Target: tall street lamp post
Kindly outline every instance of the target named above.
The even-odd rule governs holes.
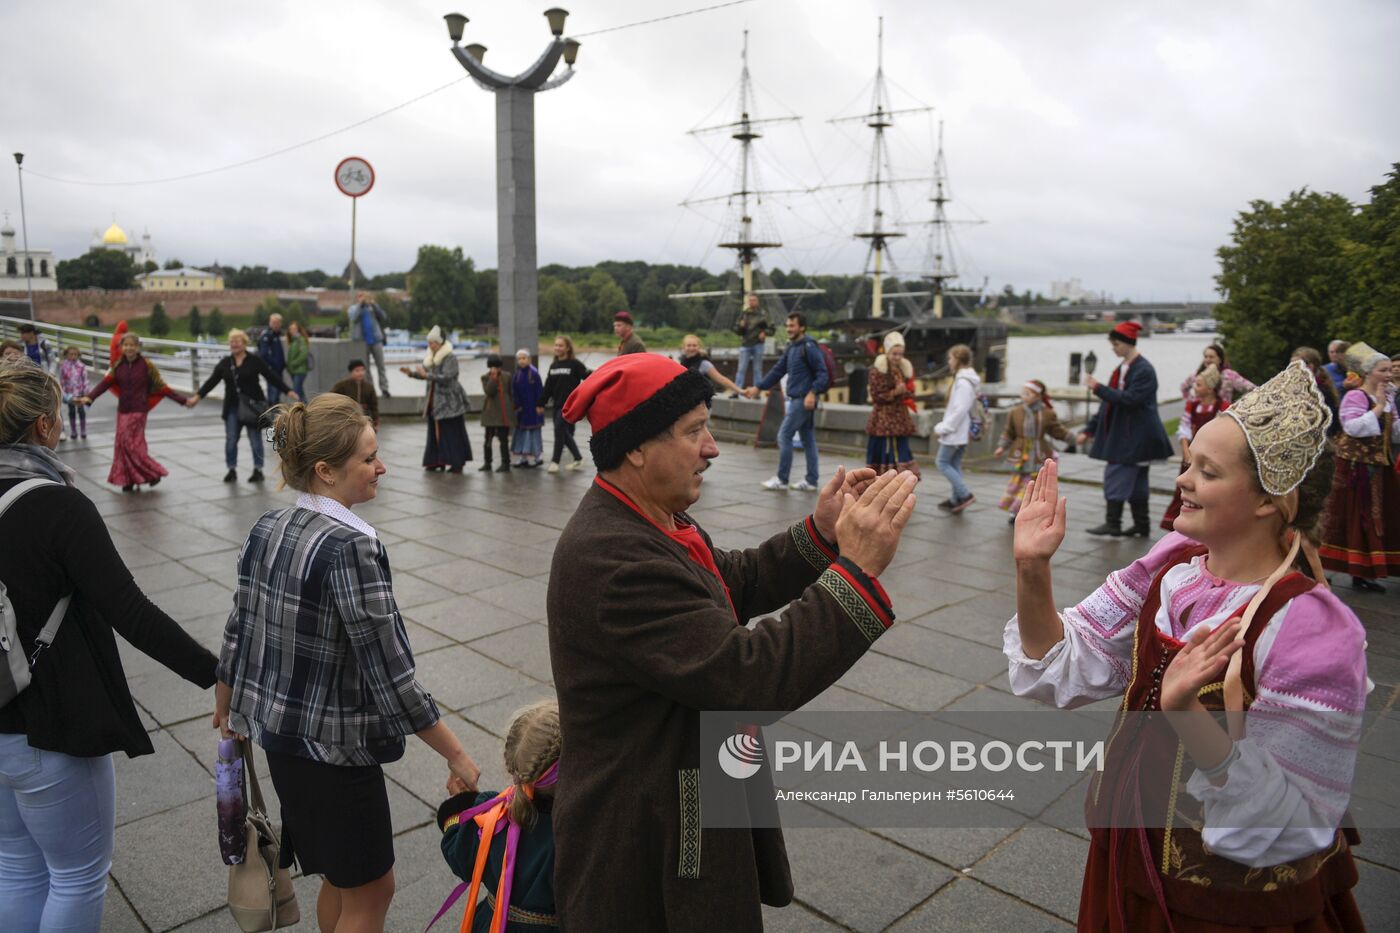
[[[22,176],[22,165],[24,153],[15,152],[14,157],[17,167],[21,213],[22,233],[24,256],[24,263],[28,298],[29,318],[31,322],[36,320],[32,288],[32,260],[27,239],[27,223],[23,191]]]
[[[544,12],[554,37],[540,58],[524,72],[511,78],[482,65],[486,47],[478,43],[460,46],[467,17],[457,12],[444,16],[452,43],[453,54],[478,85],[496,95],[496,161],[497,167],[499,335],[503,358],[513,361],[514,350],[527,347],[533,358],[539,345],[534,146],[534,95],[558,87],[572,78],[580,42],[562,37],[567,11],[555,7]],[[550,78],[562,57],[568,69],[558,76]]]

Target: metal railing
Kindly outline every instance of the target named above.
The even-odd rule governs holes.
[[[199,343],[142,336],[142,353],[153,361],[172,386],[187,380],[191,392],[196,391],[220,359],[228,353],[227,347],[221,344]],[[0,339],[20,340],[18,326],[32,324],[41,335],[47,337],[56,354],[55,369],[68,347],[78,346],[84,360],[99,377],[110,367],[110,352],[111,332],[71,327],[14,317],[0,316]],[[209,394],[213,397],[222,397],[223,387],[221,382]]]

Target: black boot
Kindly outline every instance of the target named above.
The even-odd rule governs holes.
[[[1106,505],[1106,518],[1104,524],[1087,530],[1092,535],[1122,537],[1123,533],[1122,528],[1122,516],[1124,503],[1120,501],[1109,501]]]
[[[1131,512],[1133,519],[1133,527],[1124,533],[1125,537],[1135,537],[1150,538],[1151,530],[1147,499],[1135,499],[1130,501]]]

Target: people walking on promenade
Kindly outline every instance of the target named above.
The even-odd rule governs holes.
[[[1229,406],[1229,402],[1220,397],[1219,392],[1224,385],[1220,371],[1210,364],[1195,377],[1191,395],[1187,400],[1175,436],[1181,452],[1180,468],[1179,473],[1184,474],[1189,467],[1191,459],[1190,446],[1192,440],[1203,427]],[[1179,484],[1159,526],[1168,531],[1174,530],[1174,523],[1181,510],[1182,502],[1182,493]]]
[[[1340,399],[1333,381],[1323,366],[1321,353],[1313,347],[1297,347],[1290,359],[1302,360],[1313,375],[1333,416],[1332,422],[1328,429],[1328,436],[1333,437],[1341,431],[1340,410]]]
[[[543,462],[542,434],[543,416],[540,407],[543,385],[539,371],[532,363],[530,352],[525,349],[519,349],[515,357],[515,366],[512,378],[512,394],[516,416],[516,429],[511,446],[515,466],[533,468],[541,466]]]
[[[203,690],[214,685],[216,659],[144,595],[117,551],[97,506],[74,486],[75,473],[54,454],[63,428],[60,387],[54,377],[27,363],[0,363],[0,500],[9,500],[0,507],[0,579],[18,636],[11,649],[20,658],[32,658],[30,684],[0,709],[0,927],[18,933],[46,930],[99,931],[114,845],[116,799],[112,753],[120,751],[131,757],[154,754],[154,748],[129,691],[114,632],[149,657]]]
[[[789,342],[783,354],[773,368],[754,385],[744,390],[747,398],[756,398],[760,391],[771,391],[786,376],[784,416],[778,430],[779,461],[776,475],[762,484],[763,488],[774,490],[785,488],[805,492],[818,490],[819,460],[815,431],[814,415],[819,395],[829,387],[830,378],[822,351],[814,340],[806,334],[807,322],[805,315],[795,311],[786,318],[786,330]],[[800,435],[806,466],[804,479],[789,484],[792,463],[794,434]]]
[[[236,482],[239,435],[246,431],[254,466],[248,482],[263,483],[264,450],[261,419],[269,405],[259,380],[265,380],[270,388],[274,383],[293,400],[299,400],[299,396],[261,357],[247,352],[248,340],[245,331],[234,328],[226,335],[230,353],[220,360],[209,377],[186,404],[191,408],[198,404],[216,385],[223,384],[222,416],[225,426],[225,456],[227,472],[222,480],[226,483]]]
[[[1305,366],[1295,362],[1203,427],[1192,442],[1192,465],[1177,481],[1185,502],[1175,530],[1076,606],[1058,612],[1053,601],[1051,559],[1066,534],[1066,500],[1059,497],[1055,463],[1047,461],[1016,521],[1017,614],[1005,625],[1004,645],[1013,692],[1063,709],[1113,699],[1133,721],[1107,741],[1104,763],[1089,789],[1090,848],[1079,904],[1078,929],[1098,931],[1361,931],[1366,929],[1351,890],[1358,880],[1350,849],[1355,831],[1339,829],[1348,804],[1367,692],[1366,633],[1356,615],[1326,587],[1313,550],[1333,470],[1324,430],[1330,414]],[[1223,726],[1213,713],[1246,711]]]
[[[589,376],[590,372],[584,364],[577,359],[572,341],[567,335],[557,335],[553,341],[554,360],[546,375],[541,397],[537,405],[537,411],[542,415],[546,406],[553,404],[552,418],[554,435],[553,453],[548,472],[557,474],[564,447],[568,449],[574,459],[568,468],[575,471],[583,467],[582,456],[574,439],[575,425],[562,417],[565,403],[581,382]]]
[[[141,344],[138,335],[127,333],[122,342],[123,356],[94,388],[78,399],[79,404],[87,405],[110,389],[119,398],[113,458],[108,478],[110,484],[120,486],[123,492],[131,492],[143,485],[155,486],[168,474],[167,470],[150,455],[145,434],[149,412],[163,399],[168,397],[185,406],[190,400],[166,384],[158,368],[141,353]]]
[[[57,361],[57,355],[47,338],[40,334],[35,326],[29,323],[20,324],[18,330],[21,344],[25,354],[29,360],[49,372],[54,372]]]
[[[86,439],[86,406],[79,404],[77,400],[88,393],[89,381],[88,368],[82,359],[81,350],[78,346],[70,346],[64,350],[64,357],[59,368],[59,380],[68,411],[70,440]]]
[[[351,359],[348,365],[348,376],[335,384],[330,391],[350,398],[360,405],[362,410],[377,430],[379,426],[379,411],[378,398],[372,382],[368,377],[367,368],[364,361],[359,359]]]
[[[283,343],[283,318],[281,314],[275,313],[269,317],[267,328],[258,336],[258,354],[267,364],[277,378],[268,380],[267,398],[270,404],[279,403],[281,394],[278,385],[283,382],[283,374],[286,369],[286,349]]]
[[[939,444],[936,465],[951,485],[950,498],[938,504],[938,509],[958,514],[975,501],[975,496],[967,487],[962,476],[961,465],[970,438],[973,409],[980,389],[980,378],[973,367],[971,348],[964,344],[957,344],[950,348],[947,355],[947,365],[953,377],[948,393],[947,405],[943,417],[934,428]]]
[[[480,472],[489,472],[492,468],[492,439],[497,440],[502,462],[495,468],[495,472],[510,472],[511,462],[509,451],[511,429],[515,426],[516,411],[512,393],[512,380],[502,372],[502,361],[500,356],[494,353],[487,356],[487,371],[481,377],[485,399],[480,422],[485,429],[484,462]]]
[[[918,475],[920,471],[911,451],[910,439],[915,432],[914,372],[912,363],[905,357],[905,341],[902,332],[892,330],[883,339],[884,352],[877,356],[869,372],[869,393],[873,407],[866,424],[867,444],[867,465],[878,474],[892,470],[909,470]]]
[[[376,303],[372,302],[366,292],[360,291],[357,297],[357,302],[348,308],[349,338],[365,342],[365,357],[375,363],[379,380],[378,391],[384,397],[390,397],[388,378],[384,358],[385,331],[388,325],[387,313]]]
[[[1157,378],[1153,366],[1136,348],[1141,325],[1133,320],[1115,325],[1108,337],[1114,353],[1120,361],[1106,385],[1089,376],[1085,384],[1102,403],[1077,438],[1081,446],[1092,440],[1088,453],[1092,458],[1105,461],[1104,492],[1107,505],[1104,523],[1087,531],[1094,535],[1150,537],[1151,531],[1149,504],[1149,462],[1168,459],[1174,451],[1157,412]],[[1126,532],[1121,525],[1124,503],[1130,503],[1133,525]]]
[[[1212,344],[1204,349],[1202,360],[1195,372],[1184,379],[1181,385],[1182,399],[1187,400],[1192,399],[1196,378],[1209,367],[1215,367],[1220,377],[1220,384],[1216,394],[1223,401],[1228,403],[1238,399],[1255,387],[1253,383],[1228,366],[1224,349],[1220,345]]]
[[[1027,483],[1034,479],[1042,463],[1049,459],[1059,459],[1050,438],[1073,444],[1073,437],[1059,420],[1046,387],[1042,381],[1031,379],[1021,387],[1021,404],[1011,410],[1007,423],[994,454],[996,458],[1006,456],[1012,472],[998,507],[1010,514],[1012,524],[1023,503]]]
[[[271,431],[284,482],[299,494],[294,506],[267,512],[257,521],[239,555],[238,583],[219,658],[215,724],[226,735],[245,736],[263,748],[281,809],[281,866],[298,863],[306,875],[322,875],[316,917],[322,930],[381,930],[394,892],[393,830],[382,764],[403,757],[406,736],[414,734],[445,759],[450,775],[475,790],[479,770],[441,715],[430,694],[416,680],[412,649],[393,594],[388,555],[374,530],[351,510],[374,499],[384,469],[375,432],[355,402],[329,392],[308,403],[280,407]]]
[[[305,398],[304,384],[311,366],[309,340],[301,323],[297,321],[290,321],[287,327],[286,371],[291,377],[293,388],[298,397]]]
[[[516,712],[506,731],[503,764],[512,784],[502,791],[469,791],[459,788],[438,808],[437,823],[443,834],[440,851],[454,874],[469,885],[469,898],[484,887],[482,901],[469,901],[460,928],[474,932],[528,933],[541,927],[558,927],[554,890],[555,848],[552,815],[561,746],[559,707],[554,701],[544,701]],[[505,829],[488,830],[488,825]]]
[[[609,360],[576,390],[565,407],[565,418],[592,424],[590,447],[599,475],[565,528],[554,552],[547,601],[550,653],[561,718],[562,748],[554,808],[556,897],[561,931],[714,929],[742,933],[763,929],[762,905],[785,906],[794,894],[780,829],[702,828],[699,749],[701,711],[797,710],[841,677],[893,623],[893,611],[877,579],[891,561],[914,506],[914,475],[838,470],[818,495],[813,513],[754,549],[721,550],[686,515],[701,497],[705,470],[720,452],[708,428],[711,383],[667,357],[646,353]],[[766,761],[747,782],[754,799],[774,799],[772,775]]]
[[[767,338],[773,329],[761,309],[759,296],[749,291],[744,297],[744,305],[734,329],[741,339],[738,369],[735,381],[738,391],[742,391],[745,384],[757,385],[764,375],[762,361]]]
[[[614,316],[613,325],[614,332],[619,340],[617,356],[647,352],[644,342],[634,333],[634,320],[628,311],[619,311]]]
[[[1380,593],[1386,588],[1375,580],[1400,572],[1400,479],[1394,467],[1400,448],[1400,420],[1396,413],[1396,394],[1391,382],[1392,364],[1388,357],[1362,342],[1351,344],[1347,354],[1347,369],[1362,377],[1362,386],[1347,392],[1340,405],[1342,432],[1336,438],[1337,468],[1329,502],[1321,555],[1326,569],[1351,575],[1353,588]]]
[[[459,380],[459,364],[452,344],[445,339],[439,326],[434,326],[427,335],[427,351],[422,363],[413,368],[400,367],[400,371],[412,378],[424,380],[429,384],[423,414],[427,427],[427,436],[422,462],[424,470],[461,473],[465,463],[474,459],[465,425],[465,415],[469,409],[468,400]]]
[[[1328,345],[1328,353],[1329,361],[1324,367],[1325,371],[1332,380],[1334,389],[1340,399],[1343,389],[1348,373],[1346,357],[1350,346],[1349,342],[1340,339],[1331,341]]]
[[[741,391],[740,386],[723,375],[709,358],[705,347],[700,337],[694,334],[688,334],[683,337],[681,355],[678,361],[687,368],[698,372],[719,386],[736,395]]]

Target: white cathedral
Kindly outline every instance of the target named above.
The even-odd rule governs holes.
[[[25,292],[30,285],[36,291],[57,291],[56,272],[52,249],[31,249],[26,252],[16,241],[16,232],[9,221],[9,214],[5,211],[3,223],[0,227],[0,291],[12,291]],[[26,263],[30,274],[26,280]]]
[[[90,249],[108,249],[126,252],[132,259],[139,271],[146,262],[156,262],[156,254],[148,231],[143,234],[139,245],[131,242],[126,232],[114,222],[102,233],[94,230]]]

